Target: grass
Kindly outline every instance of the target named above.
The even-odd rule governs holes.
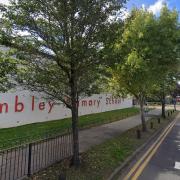
[[[57,120],[40,123],[36,123],[17,127],[13,128],[0,129],[0,149],[9,148],[26,142],[33,141],[45,138],[46,137],[53,136],[56,134],[66,133],[71,127],[71,121],[70,117],[65,119]],[[133,108],[128,108],[124,109],[116,110],[100,113],[88,115],[86,115],[79,117],[79,127],[82,128],[87,128],[119,120],[123,119],[127,117],[135,115],[139,113],[139,109],[137,108],[131,107]]]
[[[77,170],[76,170],[68,165],[70,164],[69,160],[65,160],[50,167],[45,170],[38,173],[34,175],[31,179],[38,180],[57,180],[60,173],[64,173],[67,180],[104,180],[108,178],[115,168],[119,166],[123,161],[139,147],[145,142],[159,129],[166,126],[177,114],[177,112],[172,115],[172,116],[165,119],[161,119],[161,124],[158,124],[157,119],[152,119],[147,122],[148,131],[142,134],[142,138],[137,140],[136,135],[136,130],[142,127],[138,126],[125,132],[117,137],[107,141],[103,143],[92,148],[85,153],[83,153],[81,157],[82,161],[81,167]],[[154,128],[150,130],[150,122],[153,122]]]

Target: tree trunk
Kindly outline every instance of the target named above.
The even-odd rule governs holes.
[[[165,95],[163,94],[161,102],[162,108],[162,117],[165,118],[166,118],[165,109]]]
[[[80,163],[79,152],[79,137],[78,122],[78,108],[76,104],[76,107],[72,107],[72,124],[73,140],[73,164],[75,167],[79,167]]]
[[[76,80],[73,76],[72,78],[71,83],[71,100],[72,106],[71,110],[72,114],[72,125],[73,141],[73,157],[72,161],[73,165],[77,168],[80,166],[79,149],[79,137],[78,120],[78,103],[77,105],[78,99]]]
[[[140,111],[141,117],[142,127],[142,131],[147,131],[146,123],[144,113],[144,101],[142,98],[140,101]]]
[[[174,104],[174,109],[176,112],[176,104]]]
[[[176,112],[176,97],[174,97],[173,100],[174,109]]]

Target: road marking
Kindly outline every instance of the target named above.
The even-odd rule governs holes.
[[[134,176],[133,175],[132,180],[138,180],[136,179],[140,176],[144,169],[147,165],[148,163],[157,151],[160,146],[171,130],[173,128],[174,124],[167,130],[167,131],[159,142],[152,151],[146,158],[142,164],[136,172]]]
[[[180,143],[180,140],[176,140],[173,142],[177,143]]]
[[[149,161],[152,157],[155,152],[156,152],[158,148],[161,144],[162,142],[170,131],[176,122],[178,120],[174,120],[162,133],[158,138],[146,152],[133,167],[129,172],[124,178],[123,180],[127,180],[131,177],[132,177],[133,174],[136,173],[134,177],[130,179],[134,180],[137,179],[142,172],[142,171],[145,167]],[[141,164],[141,168],[140,166]]]
[[[174,168],[180,170],[180,162],[175,162],[175,164]]]

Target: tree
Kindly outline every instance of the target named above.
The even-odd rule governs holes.
[[[15,58],[14,60],[11,56],[10,58],[10,51],[9,53],[6,49],[7,52],[2,52],[2,50],[0,50],[0,92],[2,93],[6,92],[11,89],[15,86],[15,81],[14,83],[13,78],[16,74],[16,63]]]
[[[148,65],[144,62],[143,58],[140,57],[136,51],[132,51],[128,56],[126,62],[122,64],[118,64],[115,68],[111,69],[112,75],[112,77],[109,84],[115,92],[116,93],[124,96],[126,94],[130,94],[136,97],[136,98],[139,102],[140,106],[141,119],[142,123],[142,127],[143,131],[146,131],[146,126],[144,112],[144,107],[145,99],[147,95],[150,90],[151,85],[149,84],[151,83],[148,77],[149,77]]]
[[[101,63],[98,54],[103,47],[104,31],[113,22],[109,20],[109,17],[114,15],[123,5],[126,1],[108,0],[54,0],[48,1],[30,0],[18,1],[13,0],[9,6],[5,7],[5,11],[3,21],[5,25],[4,32],[6,39],[10,45],[18,50],[18,57],[22,59],[20,68],[19,79],[20,84],[26,88],[31,90],[45,93],[47,98],[62,101],[72,112],[73,149],[73,163],[77,168],[80,162],[79,157],[78,123],[78,105],[79,97],[90,93],[94,87],[98,68]]]
[[[145,10],[141,9],[140,10],[134,9],[131,13],[129,17],[126,19],[123,33],[122,38],[120,37],[118,41],[115,42],[115,51],[119,57],[119,62],[115,64],[115,66],[111,68],[112,77],[110,80],[110,85],[117,93],[122,94],[130,94],[134,96],[139,100],[140,107],[142,126],[143,131],[146,131],[146,126],[144,112],[144,105],[145,99],[151,88],[154,80],[152,74],[154,61],[153,54],[154,37],[156,36],[156,23],[153,14]]]
[[[166,96],[171,96],[174,100],[175,96],[175,93],[174,95],[177,85],[177,76],[176,78],[177,74],[173,72],[171,73],[170,73],[165,76],[164,76],[160,78],[162,79],[158,78],[159,79],[158,83],[155,83],[152,88],[152,91],[150,93],[149,98],[153,98],[154,100],[154,98],[161,102],[162,112],[161,114],[163,118],[166,118],[165,108],[166,100]]]
[[[160,16],[156,19],[157,23],[157,27],[156,42],[155,46],[156,50],[155,58],[157,59],[156,72],[155,71],[156,77],[156,81],[157,81],[154,86],[156,89],[153,90],[153,94],[154,92],[160,99],[162,106],[162,117],[166,118],[165,117],[165,99],[166,95],[169,95],[173,88],[174,89],[175,89],[176,83],[176,75],[179,70],[179,65],[180,61],[179,57],[179,51],[180,47],[179,43],[180,37],[180,33],[178,19],[178,12],[175,10],[169,10],[165,4],[160,13]]]
[[[154,16],[151,12],[149,12],[145,9],[133,9],[130,15],[126,20],[123,34],[115,44],[116,54],[119,54],[119,61],[116,65],[115,68],[111,68],[112,74],[112,78],[110,84],[114,87],[116,83],[115,91],[126,94],[129,93],[136,97],[139,101],[141,112],[142,127],[145,132],[146,128],[144,113],[144,103],[146,98],[152,91],[153,87],[158,87],[159,92],[161,88],[162,108],[162,112],[165,113],[165,82],[168,78],[169,73],[176,70],[178,66],[179,61],[178,57],[179,47],[178,39],[179,41],[178,14],[175,10],[171,11],[164,5],[159,17]]]
[[[1,23],[0,25],[0,92],[3,93],[4,93],[11,89],[15,87],[15,83],[14,80],[13,80],[16,75],[17,71],[16,62],[15,58],[13,58],[12,53],[13,55],[14,51],[9,49],[2,45],[6,42],[7,42],[5,38],[5,34],[3,34],[3,27]],[[1,6],[0,4],[0,8],[1,10]]]

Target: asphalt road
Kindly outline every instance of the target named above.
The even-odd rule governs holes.
[[[138,180],[180,180],[180,117],[175,124],[170,132],[160,146],[157,151],[147,165],[141,174],[138,178]]]

